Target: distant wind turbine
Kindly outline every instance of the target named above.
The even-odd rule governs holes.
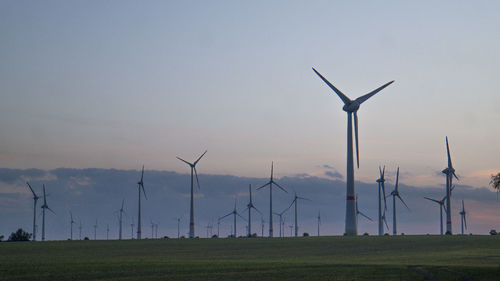
[[[177,224],[177,231],[178,229],[177,234],[177,238],[180,238],[180,224],[181,218],[179,217],[180,218],[176,218]]]
[[[438,200],[426,197],[423,197],[426,199],[436,203],[439,204],[440,208],[440,235],[443,235],[443,208],[445,208],[445,204],[446,196],[441,199],[443,200]]]
[[[460,212],[461,218],[461,234],[464,235],[464,225],[466,230],[467,229],[466,218],[467,211],[466,213],[464,205],[464,200],[462,200],[462,211]]]
[[[134,222],[134,218],[132,216],[131,229],[131,239],[135,239],[133,238],[134,236],[134,226],[135,226]]]
[[[26,183],[28,186],[33,195],[34,204],[33,211],[34,211],[33,218],[33,241],[36,241],[36,210],[37,200],[41,198],[35,193],[33,189],[29,183],[30,182],[26,182]]]
[[[379,171],[380,177],[376,181],[378,184],[378,232],[379,236],[384,235],[383,219],[384,219],[382,215],[382,197],[384,201],[384,215],[387,208],[385,190],[385,177],[384,179],[385,173],[385,165],[383,169],[379,166]]]
[[[320,211],[318,211],[317,222],[317,234],[318,238],[320,236],[320,232],[321,218]]]
[[[273,212],[273,214],[279,217],[279,237],[283,237],[285,236],[284,231],[285,231],[283,228],[283,235],[282,232],[283,225],[284,219],[283,221],[283,216],[286,211],[288,211],[289,208],[287,208],[280,213]]]
[[[265,222],[262,216],[261,219],[261,237],[264,237],[264,224]]]
[[[109,224],[107,224],[107,229],[106,240],[109,240],[109,233],[110,229],[109,228]]]
[[[399,168],[398,166],[397,170],[397,174],[395,187],[393,191],[392,191],[390,195],[393,196],[393,235],[397,235],[397,228],[396,209],[396,197],[400,199],[400,200],[405,206],[408,210],[409,210],[408,206],[406,204],[399,194],[398,188]]]
[[[75,221],[73,219],[72,213],[70,210],[70,240],[73,240],[73,224],[75,224]]]
[[[252,235],[251,230],[251,210],[252,208],[256,210],[258,213],[262,215],[262,214],[253,204],[252,197],[252,193],[251,184],[249,184],[249,203],[247,204],[248,214],[248,224],[247,229],[249,238]]]
[[[234,223],[233,221],[234,231],[233,233],[235,238],[237,237],[237,229],[236,220],[236,216],[238,216],[244,220],[247,220],[237,212],[236,205],[236,200],[235,198],[235,202],[233,211],[224,216],[220,217],[219,220],[221,220],[231,215],[233,215]]]
[[[41,206],[42,210],[42,241],[45,241],[45,210],[47,209],[53,213],[55,214],[55,212],[51,209],[48,207],[46,199],[45,185],[43,185],[43,194],[44,204]]]
[[[144,170],[144,166],[143,164],[140,181],[138,183],[138,215],[137,234],[137,239],[141,239],[142,234],[141,215],[141,187],[143,192],[143,193],[146,200],[147,200],[147,198],[144,187],[143,180]]]
[[[79,220],[79,240],[81,240],[82,227],[81,218]]]
[[[282,190],[287,193],[288,193],[285,189],[275,182],[273,178],[273,161],[272,163],[271,170],[271,174],[269,182],[258,188],[256,189],[258,190],[263,188],[269,185],[270,195],[270,206],[269,225],[269,237],[273,238],[273,217],[272,198],[272,188],[273,184],[274,184]]]
[[[295,207],[295,237],[298,237],[298,216],[297,209],[298,211],[297,203],[299,199],[303,200],[307,200],[310,201],[312,200],[302,197],[298,196],[296,192],[295,193],[294,198],[293,200],[289,206],[286,210],[288,210],[291,206],[295,204],[294,209]]]
[[[124,208],[124,199],[122,199],[122,201],[121,208],[114,213],[119,212],[119,240],[122,240],[122,229],[123,217],[123,213],[125,213]]]
[[[98,221],[97,218],[94,226],[94,240],[96,240],[96,231],[98,227]]]
[[[207,152],[207,150],[193,163],[191,163],[179,157],[176,158],[187,164],[191,169],[191,186],[190,207],[190,215],[189,234],[189,238],[194,238],[195,234],[194,225],[194,203],[193,192],[194,182],[193,173],[196,177],[196,179],[198,186],[199,189],[200,187],[196,167],[197,164],[201,159]]]
[[[358,121],[357,112],[361,104],[395,81],[391,81],[365,95],[361,96],[354,100],[350,99],[339,90],[318,72],[313,67],[313,71],[337,94],[344,103],[343,110],[347,112],[348,117],[347,130],[347,177],[346,186],[347,192],[345,227],[345,231],[346,235],[357,235],[357,222],[355,206],[356,197],[355,199],[354,167],[353,154],[352,123],[353,123],[352,119],[354,114],[355,137],[356,141],[356,149],[357,165],[359,169],[359,156],[358,133]]]
[[[451,159],[449,147],[448,143],[448,139],[446,136],[446,146],[447,150],[448,166],[441,172],[445,174],[446,174],[446,220],[447,218],[446,227],[446,234],[452,234],[452,229],[451,208],[451,197],[452,181],[454,176],[458,181],[458,178],[453,167]]]

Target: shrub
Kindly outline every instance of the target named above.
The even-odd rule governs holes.
[[[497,231],[495,229],[491,229],[493,230],[490,230],[489,234],[492,235],[497,235]]]
[[[88,237],[84,237],[84,240],[89,240],[89,238]]]
[[[15,232],[11,233],[11,234],[8,239],[8,241],[29,241],[32,235],[32,234],[29,233],[22,230],[22,228],[20,228]]]
[[[369,233],[366,232],[362,235],[365,236],[369,236]]]
[[[305,232],[304,234],[303,232],[303,237],[309,237],[309,233]]]

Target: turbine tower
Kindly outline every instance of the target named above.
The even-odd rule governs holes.
[[[409,210],[408,206],[406,204],[399,194],[398,188],[399,168],[398,166],[397,170],[397,174],[395,187],[393,191],[389,194],[393,196],[393,235],[397,235],[397,229],[396,210],[396,197],[400,199],[407,209]]]
[[[357,165],[359,169],[359,156],[358,133],[358,121],[357,112],[361,104],[380,91],[395,81],[391,81],[365,95],[361,96],[354,100],[350,99],[339,90],[318,72],[313,67],[313,71],[337,94],[344,103],[343,110],[347,112],[348,119],[347,128],[347,166],[346,189],[346,207],[345,230],[346,235],[357,235],[357,222],[355,206],[355,200],[356,202],[355,194],[354,171],[352,130],[353,116],[354,114],[354,124],[356,144],[356,151]]]
[[[302,197],[298,196],[296,192],[295,191],[294,199],[289,206],[285,211],[289,209],[293,204],[295,204],[294,209],[295,207],[295,226],[294,224],[295,232],[295,237],[298,237],[298,224],[297,203],[298,199],[311,201],[312,200]]]
[[[81,218],[79,218],[79,240],[81,240],[81,236],[82,228]]]
[[[96,232],[98,225],[98,221],[96,217],[96,221],[94,227],[94,240],[96,240]]]
[[[252,197],[252,193],[251,184],[249,184],[249,203],[247,204],[248,214],[248,228],[247,226],[248,233],[248,237],[251,237],[252,233],[251,232],[251,210],[252,208],[256,210],[258,213],[262,215],[262,214],[253,204]]]
[[[189,238],[194,238],[195,234],[194,227],[194,210],[193,191],[194,183],[193,172],[196,177],[197,185],[198,183],[198,187],[200,190],[200,186],[197,173],[196,166],[197,164],[201,159],[207,152],[207,150],[193,163],[187,162],[187,161],[179,157],[176,158],[187,164],[191,169],[191,187],[190,208],[190,215],[189,234]]]
[[[282,225],[284,221],[283,222],[283,217],[284,213],[290,208],[286,208],[285,210],[280,213],[273,212],[273,214],[279,217],[279,237],[283,237],[285,236],[284,233],[284,228],[283,231],[283,236],[282,233],[282,229],[283,225]]]
[[[451,196],[452,182],[454,176],[458,181],[458,178],[453,167],[451,159],[449,147],[448,143],[448,139],[446,136],[446,146],[447,150],[448,166],[441,172],[445,174],[446,174],[446,229],[446,234],[452,234],[451,208]]]
[[[445,208],[445,204],[446,196],[441,200],[438,200],[426,197],[423,197],[426,199],[436,203],[439,204],[440,208],[440,235],[443,235],[443,208]]]
[[[42,241],[45,241],[45,210],[47,209],[53,213],[55,214],[55,212],[51,209],[48,207],[46,199],[45,185],[43,185],[43,194],[44,204],[41,206],[42,210]]]
[[[131,229],[131,239],[135,239],[132,237],[134,237],[133,232],[134,234],[134,226],[135,226],[134,222],[134,218],[132,216]]]
[[[31,191],[33,195],[34,205],[33,226],[33,241],[36,241],[36,210],[37,200],[41,198],[34,192],[34,191],[29,183],[30,182],[26,182],[26,183]]]
[[[462,200],[462,210],[459,214],[461,215],[461,234],[464,235],[464,226],[465,224],[465,229],[467,229],[466,218],[466,213],[464,205],[464,200]]]
[[[124,199],[122,199],[122,204],[120,209],[118,210],[119,214],[119,240],[122,240],[122,226],[123,220],[122,222],[123,217],[123,213],[125,213],[124,210]]]
[[[237,231],[236,218],[238,216],[244,220],[247,220],[237,212],[236,205],[236,200],[235,198],[235,202],[233,211],[224,216],[219,218],[219,221],[231,215],[233,215],[234,223],[233,221],[234,231],[234,236],[236,239],[237,235]]]
[[[72,213],[70,210],[70,240],[73,240],[73,224],[75,224],[75,221],[73,219]]]
[[[269,237],[272,238],[273,236],[273,217],[272,198],[272,188],[273,184],[274,184],[282,190],[287,193],[289,193],[288,192],[273,180],[273,161],[272,163],[271,170],[271,174],[269,182],[258,188],[256,189],[258,190],[263,188],[269,185],[270,195],[270,206],[269,225]]]
[[[138,216],[137,235],[137,239],[141,239],[142,230],[141,227],[142,227],[141,222],[141,187],[143,192],[143,193],[146,200],[147,200],[147,198],[144,187],[143,180],[144,170],[144,166],[143,164],[140,181],[138,183]]]
[[[178,229],[177,235],[178,240],[180,237],[180,224],[181,218],[176,218],[177,224],[177,231]]]
[[[382,212],[382,197],[384,201],[384,215],[387,208],[385,190],[385,177],[384,179],[385,173],[385,165],[383,169],[379,166],[379,171],[380,177],[376,181],[378,184],[378,232],[379,236],[385,235],[384,234],[383,220],[384,220]]]

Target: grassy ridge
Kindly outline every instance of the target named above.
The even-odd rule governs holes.
[[[211,239],[178,240],[72,241],[25,243],[0,243],[0,280],[427,280],[500,280],[500,237],[486,236],[392,236],[379,237],[318,237],[274,239]]]

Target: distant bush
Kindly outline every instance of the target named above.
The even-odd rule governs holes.
[[[401,233],[402,236],[406,235],[404,234],[406,233]]]
[[[84,237],[84,240],[89,240],[89,238],[88,237]]]
[[[185,238],[184,234],[183,236],[180,236],[180,239],[185,239]]]
[[[369,233],[366,232],[362,235],[365,236],[369,236]]]
[[[309,233],[305,232],[304,234],[303,232],[303,237],[309,237]]]
[[[22,228],[20,228],[15,232],[11,233],[11,234],[8,239],[8,241],[14,242],[17,241],[29,241],[32,235],[32,234],[29,233],[22,230]]]
[[[495,229],[491,229],[493,230],[490,230],[489,234],[492,235],[497,235],[497,231]]]
[[[389,236],[389,233],[384,233],[384,236]]]
[[[218,236],[214,234],[214,236],[213,234],[211,238],[218,238]]]
[[[4,239],[4,235],[0,235],[0,242]]]
[[[163,239],[169,239],[169,237],[168,236],[164,236]]]
[[[453,234],[449,231],[446,231],[445,235],[451,235]]]

